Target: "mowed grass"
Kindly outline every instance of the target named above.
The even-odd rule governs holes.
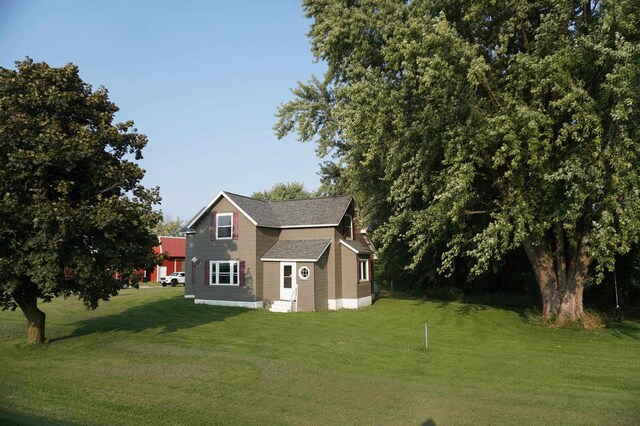
[[[47,313],[47,333],[50,343],[32,349],[24,345],[26,323],[20,312],[0,312],[0,423],[37,424],[393,424],[433,425],[462,424],[640,424],[640,323],[626,322],[611,329],[593,331],[553,329],[527,324],[519,312],[478,305],[383,298],[364,310],[312,313],[276,314],[266,311],[196,305],[182,297],[183,288],[127,289],[95,311],[88,311],[76,300],[58,300],[41,306]],[[429,350],[424,349],[424,321],[429,323]]]

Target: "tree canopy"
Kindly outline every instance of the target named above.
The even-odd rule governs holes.
[[[163,219],[153,229],[153,233],[158,236],[172,236],[176,237],[181,235],[180,231],[184,222],[179,216],[174,218],[171,214],[163,215]]]
[[[305,188],[303,183],[297,182],[290,182],[286,183],[276,183],[271,189],[253,193],[252,198],[261,200],[276,201],[287,200],[302,199],[311,197],[312,193]]]
[[[328,65],[326,74],[294,88],[294,99],[280,106],[275,133],[280,137],[295,131],[301,141],[316,141],[320,156],[331,154],[338,171],[338,179],[359,197],[363,215],[375,227],[374,236],[384,252],[404,244],[411,252],[411,268],[438,257],[442,271],[451,271],[459,258],[471,263],[471,275],[481,274],[515,248],[525,248],[540,287],[545,316],[575,319],[582,315],[582,289],[593,264],[599,271],[613,266],[615,254],[627,252],[640,233],[640,3],[636,0],[568,2],[563,0],[394,1],[305,1],[302,6],[313,23],[309,35],[315,57]]]
[[[109,100],[106,88],[94,90],[79,77],[78,68],[71,64],[57,69],[28,59],[17,63],[15,70],[0,68],[0,194],[0,306],[4,309],[21,308],[28,321],[28,343],[36,343],[44,341],[44,314],[37,306],[37,298],[47,301],[59,296],[78,296],[88,308],[95,308],[100,300],[107,300],[118,292],[115,276],[136,281],[136,270],[150,267],[156,260],[151,250],[158,241],[151,231],[162,216],[151,208],[160,200],[157,189],[147,189],[140,184],[145,172],[134,162],[140,159],[148,138],[136,131],[131,121],[113,124],[117,106]]]

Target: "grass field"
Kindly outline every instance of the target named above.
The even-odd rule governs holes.
[[[519,312],[480,305],[431,302],[409,299],[380,299],[374,306],[358,311],[286,314],[198,305],[182,298],[182,287],[127,290],[95,311],[88,311],[76,300],[58,300],[42,306],[47,314],[47,333],[50,343],[32,349],[24,346],[26,323],[20,312],[0,312],[0,423],[37,424],[389,424],[440,425],[473,423],[490,424],[640,424],[640,323],[626,322],[611,329],[590,331],[554,329],[529,325]],[[424,350],[424,321],[428,321],[430,350]]]

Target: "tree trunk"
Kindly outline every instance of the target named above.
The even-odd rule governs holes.
[[[583,314],[583,291],[591,259],[582,249],[581,244],[575,244],[567,254],[564,234],[561,229],[557,229],[552,237],[545,241],[539,241],[535,243],[528,239],[524,241],[523,245],[530,261],[542,296],[542,313],[545,319],[556,320],[560,322],[578,320]]]
[[[37,296],[31,292],[26,294],[22,294],[14,295],[14,299],[21,309],[27,320],[28,325],[27,332],[27,344],[32,345],[45,342],[45,322],[46,314],[37,307]]]

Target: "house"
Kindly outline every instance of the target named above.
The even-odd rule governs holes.
[[[358,228],[358,208],[352,196],[344,196],[268,202],[222,191],[186,224],[186,255],[187,259],[185,297],[195,299],[195,303],[253,308],[269,308],[275,311],[311,311],[346,308],[355,309],[370,305],[372,301],[372,270],[373,248],[364,230]]]
[[[158,237],[159,243],[153,250],[155,254],[166,253],[168,256],[161,265],[158,265],[146,274],[150,281],[160,281],[160,278],[167,276],[174,272],[183,272],[185,265],[185,247],[186,241],[185,237],[179,237],[161,236]]]

